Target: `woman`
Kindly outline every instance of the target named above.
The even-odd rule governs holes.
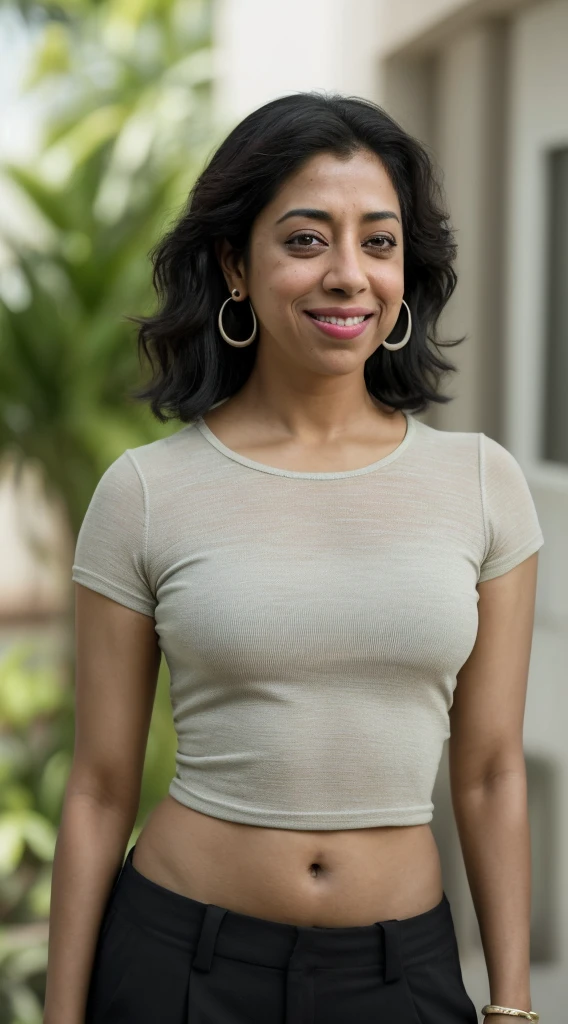
[[[541,532],[525,478],[510,452],[484,434],[434,430],[413,415],[447,398],[435,389],[441,375],[455,368],[441,358],[435,325],[455,286],[455,247],[429,157],[383,110],[364,100],[301,94],[272,101],[246,118],[224,141],[199,179],[181,218],[156,249],[154,282],[163,305],[154,317],[139,318],[141,348],[153,364],[153,380],[139,393],[160,421],[175,416],[185,425],[169,437],[124,452],[102,475],[82,525],[75,557],[77,653],[77,735],[54,864],[46,1023],[275,1024],[474,1024],[479,1016],[463,984],[452,917],[431,828],[431,796],[445,738],[449,737],[454,808],[487,961],[491,1000],[481,1011],[494,1024],[516,1015],[532,1020],[529,980],[529,840],[522,730]],[[178,747],[175,778],[122,864],[138,809],[142,768],[161,652],[167,658]]]

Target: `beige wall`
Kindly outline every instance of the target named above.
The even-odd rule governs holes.
[[[504,137],[505,133],[504,82],[507,71],[507,33],[501,20],[491,20],[457,32],[450,46],[444,47],[435,55],[413,55],[405,52],[384,62],[381,101],[406,128],[428,145],[443,174],[443,184],[458,245],[458,287],[441,320],[440,333],[444,338],[468,337],[462,345],[446,349],[447,358],[457,366],[459,374],[449,378],[445,391],[456,399],[447,405],[431,408],[426,419],[442,429],[482,430],[499,439],[503,432],[502,379],[504,192]]]
[[[472,0],[385,0],[382,6],[381,37],[380,44],[383,53],[395,52],[407,46],[411,46],[426,33],[439,27],[441,23],[472,6]]]
[[[457,32],[480,22],[509,15],[522,7],[530,5],[533,0],[382,0],[379,44],[379,52],[382,58],[393,54],[421,52],[436,49],[441,45],[452,41]]]
[[[353,18],[353,0],[288,0],[280,4],[257,0],[217,0],[215,7],[216,70],[215,87],[216,118],[221,128],[231,125],[259,106],[278,96],[299,91],[324,90],[372,96],[376,90],[376,57],[380,0],[356,0],[357,17]]]
[[[0,630],[11,623],[67,613],[69,601],[69,568],[72,558],[72,542],[62,506],[56,501],[48,502],[43,484],[43,474],[31,459],[18,471],[16,462],[5,452],[0,463]]]

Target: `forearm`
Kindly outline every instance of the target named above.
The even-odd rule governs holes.
[[[530,984],[530,909],[531,895],[530,878],[531,858],[525,768],[496,777],[483,785],[453,793],[453,804],[467,875],[478,920],[488,973],[491,1003],[521,1009],[531,1009]],[[487,1018],[496,1024],[508,1018],[500,1015]]]
[[[83,1024],[88,990],[97,940],[103,913],[114,879],[121,865],[127,843],[132,831],[135,816],[112,806],[104,805],[89,797],[67,792],[65,799],[57,841],[52,876],[46,991],[43,1024]]]

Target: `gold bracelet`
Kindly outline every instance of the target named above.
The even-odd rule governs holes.
[[[535,1011],[528,1011],[522,1010],[490,1004],[488,1004],[481,1008],[481,1015],[501,1014],[524,1018],[530,1021],[538,1022],[540,1019],[540,1015]]]

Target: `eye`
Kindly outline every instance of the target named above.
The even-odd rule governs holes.
[[[318,236],[311,232],[301,232],[289,239],[285,244],[288,248],[307,251],[308,249],[328,245],[325,241]],[[367,239],[363,244],[380,253],[386,253],[395,247],[398,243],[391,237],[386,235],[380,234]]]
[[[306,248],[314,247],[309,244],[311,240],[315,240],[318,244],[326,244],[319,237],[312,233],[308,232],[303,232],[286,241],[286,245],[291,247]]]
[[[385,252],[389,250],[389,248],[393,248],[397,245],[396,241],[389,236],[383,235],[377,235],[367,240],[366,244],[375,243],[388,243],[385,245],[371,245],[371,247]]]

